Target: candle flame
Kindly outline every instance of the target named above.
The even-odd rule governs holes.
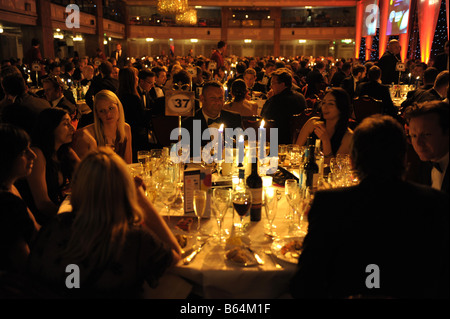
[[[263,119],[261,122],[260,128],[264,128],[265,122]]]
[[[219,131],[222,132],[224,128],[224,124],[221,124],[219,128]]]
[[[239,142],[244,142],[244,137],[245,136],[241,135],[239,137]]]

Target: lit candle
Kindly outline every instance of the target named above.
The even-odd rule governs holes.
[[[262,176],[263,186],[264,187],[268,187],[272,186],[273,177],[271,176]]]

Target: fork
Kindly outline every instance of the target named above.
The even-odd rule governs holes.
[[[272,261],[277,269],[282,269],[283,267],[278,263],[273,255],[273,254],[270,250],[266,250],[265,253],[265,254],[269,256]]]

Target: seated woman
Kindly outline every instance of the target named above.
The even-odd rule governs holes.
[[[117,96],[112,92],[108,90],[102,90],[95,95],[93,108],[94,118],[94,123],[84,127],[75,132],[72,147],[81,159],[90,151],[95,149],[99,146],[109,146],[129,164],[132,163],[132,138],[130,126],[126,123],[122,104]]]
[[[0,272],[15,273],[22,273],[25,269],[27,259],[29,252],[29,246],[36,232],[40,228],[14,184],[17,179],[25,177],[31,173],[36,155],[30,148],[30,139],[27,133],[23,130],[15,126],[8,124],[0,124],[0,148],[2,151],[0,154],[0,257]]]
[[[349,154],[353,132],[348,126],[349,119],[351,112],[350,101],[348,93],[343,88],[332,88],[324,97],[320,107],[321,117],[313,117],[308,120],[302,128],[297,139],[296,144],[303,146],[306,142],[308,137],[313,134],[322,141],[322,151],[326,160],[339,154]]]
[[[250,101],[246,84],[243,79],[238,79],[232,82],[230,94],[233,98],[231,102],[225,104],[223,108],[224,110],[239,114],[242,116],[258,116],[258,106],[256,102]]]
[[[38,119],[32,139],[32,149],[37,156],[34,162],[33,170],[26,180],[20,180],[17,184],[20,192],[35,216],[38,223],[42,225],[57,213],[60,205],[65,198],[69,189],[70,182],[73,171],[80,159],[69,145],[72,141],[74,132],[74,128],[71,123],[71,118],[66,110],[59,108],[50,108],[41,112]]]
[[[124,161],[108,147],[99,147],[84,158],[74,173],[71,198],[72,212],[62,213],[39,232],[29,258],[29,274],[35,279],[47,285],[64,297],[103,298],[123,297],[128,298],[141,297],[141,289],[145,281],[152,287],[156,286],[159,279],[166,269],[174,265],[180,260],[181,249],[176,239],[164,221],[146,197],[141,181],[133,180]],[[79,289],[67,289],[66,284],[66,266],[73,263],[79,267]]]

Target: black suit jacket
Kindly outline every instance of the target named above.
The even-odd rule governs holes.
[[[362,84],[358,86],[356,95],[359,96],[367,95],[383,102],[384,108],[384,114],[390,115],[396,118],[397,110],[393,104],[390,94],[388,86],[381,84],[376,81],[369,81]]]
[[[210,139],[203,140],[200,134],[200,143],[199,143],[199,137],[194,129],[194,120],[197,124],[200,123],[200,126],[195,128],[202,134],[204,130],[208,128],[207,122],[203,114],[202,109],[198,109],[193,117],[185,118],[182,123],[182,127],[188,130],[190,137],[190,143],[191,157],[201,155],[197,147],[193,148],[199,144],[202,148],[206,145],[212,140]],[[238,114],[222,110],[219,118],[218,123],[223,123],[225,128],[230,128],[234,129],[242,127],[242,120],[240,115]],[[194,140],[196,141],[194,144]]]
[[[261,117],[267,120],[274,120],[273,127],[278,128],[278,144],[292,144],[292,139],[290,127],[291,126],[290,122],[294,114],[300,114],[306,107],[306,100],[303,95],[295,91],[286,88],[283,92],[273,96],[266,101],[261,111]]]
[[[400,56],[398,55],[396,56],[388,51],[386,51],[379,60],[375,64],[379,67],[380,67],[382,73],[381,76],[381,80],[383,84],[385,84],[398,83],[399,79],[399,73],[396,69],[397,62],[401,61]]]
[[[127,59],[127,57],[125,52],[122,48],[121,56],[117,58],[116,56],[117,50],[112,51],[111,55],[111,59],[112,58],[116,59],[117,63],[117,67],[122,68],[123,68]]]
[[[349,76],[342,80],[340,87],[344,89],[349,95],[352,101],[355,96],[355,80],[353,76]],[[359,83],[361,82],[357,82],[357,86]]]
[[[358,186],[316,192],[308,217],[309,223],[303,251],[299,258],[297,272],[291,282],[291,292],[295,298],[344,298],[357,294],[401,298],[449,298],[449,281],[449,200],[448,195],[431,188],[394,179],[382,181],[370,178],[361,182]],[[366,285],[366,279],[375,272],[366,270],[368,265],[377,265],[380,276],[380,288],[369,289]]]
[[[117,93],[119,85],[119,81],[117,79],[110,77],[98,77],[93,79],[89,88],[87,92],[86,91],[85,100],[87,105],[92,109],[93,107],[93,100],[96,94],[102,90],[109,90],[113,92],[113,93]]]

